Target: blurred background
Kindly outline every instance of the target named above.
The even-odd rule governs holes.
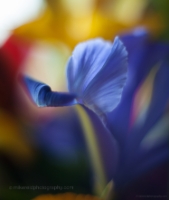
[[[161,1],[157,0],[48,0],[0,0],[0,7],[0,117],[0,199],[31,199],[41,194],[53,194],[69,192],[96,195],[93,178],[95,169],[85,137],[85,130],[82,124],[84,123],[82,118],[80,118],[74,107],[64,108],[38,108],[31,102],[17,78],[18,74],[23,73],[47,84],[55,91],[67,91],[65,69],[66,63],[74,47],[80,42],[91,38],[102,37],[107,40],[113,41],[114,36],[124,34],[132,30],[137,27],[145,27],[150,33],[151,39],[161,41],[167,43],[169,40],[169,1],[165,0]],[[109,133],[105,131],[103,126],[96,117],[87,111],[89,117],[92,125],[99,149],[99,154],[102,160],[102,164],[105,171],[105,176],[108,181],[112,179],[116,162],[115,148],[111,142]],[[134,190],[143,191],[139,188],[148,187],[154,182],[153,175],[149,174],[147,179],[138,181]],[[158,172],[154,171],[154,174],[162,173],[165,178],[167,177],[167,168],[165,164],[164,169]],[[131,187],[129,191],[123,199],[129,198],[132,191]],[[61,186],[65,189],[52,189],[53,186]],[[167,180],[160,180],[162,184],[166,184]],[[150,179],[149,186],[143,185]],[[38,189],[37,186],[45,186]],[[46,189],[47,185],[52,188]]]

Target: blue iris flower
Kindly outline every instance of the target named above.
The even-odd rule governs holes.
[[[65,106],[77,104],[83,104],[99,115],[106,114],[107,126],[109,130],[116,140],[117,144],[117,155],[112,155],[113,150],[110,150],[111,159],[106,153],[107,165],[107,172],[109,180],[113,179],[116,189],[119,191],[132,181],[149,170],[154,168],[167,161],[169,156],[168,135],[168,121],[169,117],[166,110],[169,99],[169,92],[168,88],[169,82],[169,65],[167,61],[169,54],[169,45],[152,41],[149,36],[146,30],[142,29],[136,29],[131,33],[116,37],[113,43],[105,41],[102,39],[95,39],[79,44],[75,49],[67,64],[67,76],[69,93],[52,92],[49,86],[32,79],[29,77],[24,77],[25,82],[30,95],[35,103],[39,106]],[[142,84],[150,72],[156,65],[160,65],[154,78],[151,100],[145,116],[144,121],[138,124],[134,123],[131,127],[130,124],[133,102],[137,90]],[[153,139],[146,143],[147,138],[158,133],[159,138]],[[101,140],[104,140],[107,129],[102,127],[102,136]],[[105,146],[101,149],[112,148],[105,140]],[[91,112],[92,118],[98,117]],[[101,122],[97,120],[96,126]],[[164,123],[166,125],[160,126],[160,123]],[[166,128],[166,131],[160,128]]]
[[[119,38],[120,37],[116,37],[113,43],[104,40],[100,38],[95,39],[84,42],[77,45],[74,50],[72,55],[69,59],[67,66],[67,76],[69,93],[53,92],[48,85],[45,84],[32,79],[32,78],[25,76],[24,79],[26,86],[31,97],[35,104],[36,104],[40,107],[49,106],[68,106],[76,104],[82,104],[89,108],[99,115],[101,115],[104,113],[110,112],[117,106],[120,101],[124,85],[126,81],[127,75],[127,52],[125,47]]]

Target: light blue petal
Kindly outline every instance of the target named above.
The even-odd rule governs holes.
[[[44,107],[48,106],[49,107],[66,106],[73,105],[77,103],[77,102],[75,99],[75,95],[73,94],[64,93],[56,92],[52,92],[50,87],[49,86],[45,84],[35,80],[27,76],[22,77],[24,78],[21,77],[28,92],[28,94],[35,104],[40,107]]]
[[[76,93],[78,95],[79,101],[91,109],[95,112],[100,115],[100,114],[112,111],[117,105],[120,101],[123,88],[126,81],[127,73],[127,52],[123,44],[118,37],[116,37],[114,43],[107,42],[101,39],[97,39],[86,42],[81,44],[76,47],[72,56],[69,60],[67,69],[68,81],[68,85],[70,92]]]
[[[97,38],[97,39],[86,41],[88,42],[79,43],[81,44],[77,45],[73,52],[73,53],[68,62],[67,66],[67,70],[68,88],[71,93],[77,93],[79,97],[80,95],[81,97],[84,91],[87,86],[100,70],[103,66],[107,59],[111,51],[112,45],[110,42],[105,41],[101,38]]]

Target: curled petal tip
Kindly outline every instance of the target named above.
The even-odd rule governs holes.
[[[23,80],[25,86],[28,92],[28,94],[35,104],[39,107],[47,107],[45,106],[51,107],[68,106],[72,105],[77,104],[76,97],[76,95],[67,93],[53,92],[49,86],[45,84],[35,80],[27,76],[23,76],[22,80]]]

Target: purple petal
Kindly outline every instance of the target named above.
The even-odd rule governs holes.
[[[169,44],[160,43],[152,41],[148,38],[148,34],[142,31],[142,33],[138,34],[132,33],[125,35],[123,35],[120,37],[129,53],[129,58],[128,77],[123,93],[120,103],[112,113],[108,114],[108,118],[111,130],[118,141],[125,142],[127,135],[126,135],[129,130],[129,123],[131,111],[132,101],[133,103],[133,97],[137,88],[145,78],[150,71],[152,67],[153,67],[158,63],[165,59],[168,54],[169,50]],[[123,126],[120,125],[123,124]],[[160,94],[159,97],[160,99]]]
[[[128,146],[130,146],[131,150],[132,151],[137,147],[145,136],[151,129],[159,120],[162,116],[164,113],[168,103],[169,97],[169,92],[168,88],[169,82],[169,64],[166,62],[164,62],[158,72],[155,79],[154,87],[153,92],[152,99],[145,122],[142,126],[143,127],[136,127],[132,132],[130,135],[131,135],[128,141]]]

